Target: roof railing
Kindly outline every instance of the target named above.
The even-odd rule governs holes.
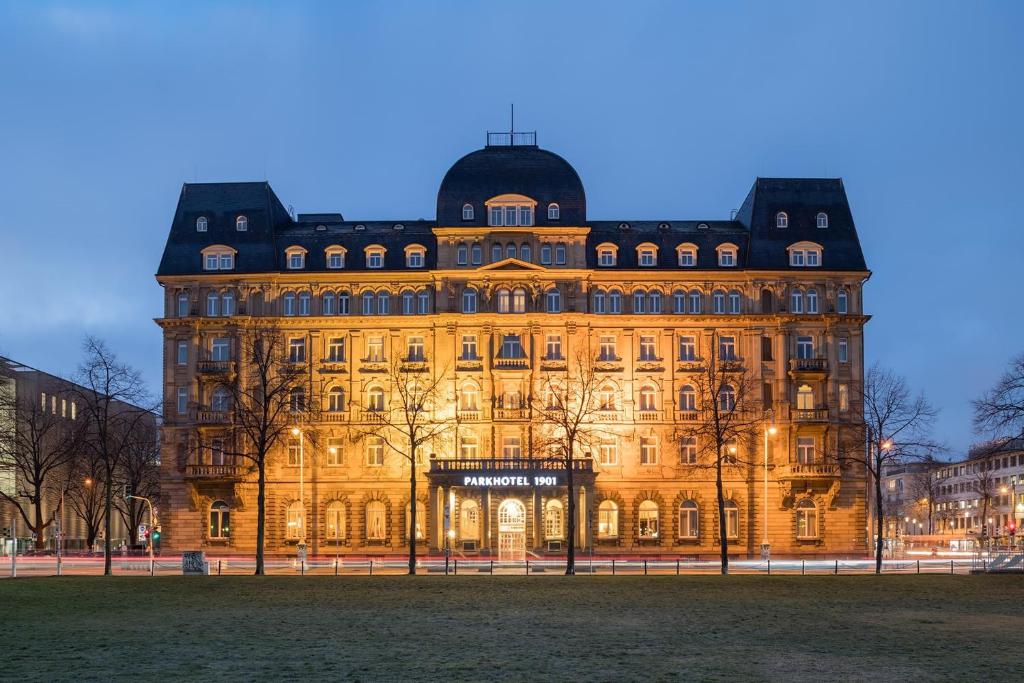
[[[536,131],[528,132],[493,132],[487,131],[487,146],[537,146],[537,135]]]

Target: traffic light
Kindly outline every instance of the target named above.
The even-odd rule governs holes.
[[[153,530],[151,536],[152,542],[155,544],[159,542],[161,535],[161,528],[158,524]]]
[[[133,489],[131,484],[124,484],[123,489],[123,496],[125,500],[127,500],[133,497]]]
[[[1015,536],[1016,530],[1016,525],[1012,523],[1008,526],[1008,532],[1011,537]]]
[[[4,528],[0,528],[0,537],[9,537],[10,535],[10,528],[8,527],[2,527]]]

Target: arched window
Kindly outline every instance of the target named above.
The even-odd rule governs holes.
[[[234,293],[230,291],[224,291],[221,296],[221,316],[230,316],[234,315]]]
[[[218,500],[211,505],[210,512],[209,535],[210,539],[226,539],[230,537],[230,510],[227,504],[223,500]]]
[[[796,401],[798,411],[799,410],[814,410],[814,393],[812,389],[809,385],[804,384],[799,386],[797,390]]]
[[[807,314],[817,314],[819,310],[818,303],[818,297],[817,290],[813,288],[809,288],[806,293],[807,303]]]
[[[208,219],[202,216],[197,218],[195,223],[197,232],[208,232]]]
[[[287,292],[283,295],[282,302],[283,302],[282,311],[283,315],[288,316],[292,316],[296,315],[296,296],[294,292]]]
[[[286,537],[290,540],[299,540],[305,537],[304,526],[304,511],[303,504],[299,501],[294,501],[287,507],[286,522]]]
[[[636,290],[633,294],[633,314],[643,314],[645,310],[646,295],[644,291],[640,290]]]
[[[385,396],[383,388],[377,386],[369,388],[367,395],[367,410],[373,412],[384,412]]]
[[[362,315],[373,315],[375,312],[375,297],[373,292],[368,291],[363,293],[362,298]]]
[[[411,315],[415,313],[415,294],[411,291],[407,290],[402,293],[402,311],[403,315]]]
[[[557,540],[564,538],[563,523],[563,507],[561,501],[554,499],[550,499],[545,505],[545,515],[544,522],[545,538],[548,540]]]
[[[685,385],[680,388],[679,395],[679,405],[678,409],[681,411],[696,411],[696,392],[693,386],[689,385]]]
[[[848,314],[849,306],[848,302],[849,298],[846,288],[840,288],[837,293],[837,312],[840,314]]]
[[[209,292],[207,296],[207,316],[214,317],[219,315],[219,295],[215,292]]]
[[[239,215],[236,219],[236,231],[242,232],[247,231],[248,225],[248,221],[246,215]]]
[[[555,249],[555,265],[566,265],[566,245],[560,242],[556,244]]]
[[[659,512],[657,502],[648,499],[641,502],[639,506],[638,515],[638,535],[640,539],[656,539],[659,535]]]
[[[694,539],[698,538],[699,532],[699,509],[697,503],[691,500],[687,500],[680,503],[679,514],[679,538],[686,539]]]
[[[469,250],[467,244],[462,243],[457,246],[457,265],[463,266],[468,265],[469,259]]]
[[[471,263],[474,265],[480,265],[482,262],[482,246],[478,243],[473,243],[471,250]]]
[[[526,290],[522,288],[516,288],[513,292],[512,311],[515,313],[524,313],[526,308]]]
[[[343,412],[345,409],[345,399],[344,388],[340,387],[332,387],[328,393],[328,412]]]
[[[473,382],[467,382],[461,388],[459,395],[459,409],[462,411],[478,411],[480,404],[480,388]]]
[[[464,499],[460,506],[460,516],[459,537],[463,540],[479,541],[480,537],[480,524],[479,505],[475,500],[469,499]]]
[[[474,208],[471,204],[467,203],[462,206],[462,220],[473,220],[475,215]]]
[[[653,411],[657,410],[657,389],[651,385],[645,385],[641,388],[640,392],[639,411]]]
[[[689,301],[689,314],[700,314],[702,311],[701,298],[701,292],[697,290],[691,290],[688,295]]]
[[[560,220],[560,206],[556,203],[550,203],[547,208],[548,216],[548,220]]]
[[[606,313],[606,293],[602,290],[596,290],[594,294],[594,314],[602,314]]]
[[[557,313],[561,312],[561,304],[560,293],[558,289],[549,289],[546,294],[546,310],[550,313]]]
[[[767,289],[762,289],[760,296],[761,306],[761,313],[774,313],[774,296],[771,290]]]
[[[502,260],[502,245],[495,243],[497,244],[492,245],[491,252],[491,262],[497,262]]]
[[[213,391],[211,395],[210,406],[210,410],[218,412],[227,412],[230,408],[230,393],[224,386],[218,386]]]
[[[426,505],[422,502],[416,501],[416,514],[415,537],[421,540],[424,536],[423,530],[426,525]],[[406,508],[405,533],[405,538],[409,539],[411,524],[411,505],[407,503]]]
[[[725,305],[725,292],[722,290],[715,290],[712,295],[713,305],[713,312],[716,314],[723,314],[726,312]]]
[[[785,212],[778,212],[776,215],[776,228],[788,228],[788,214]]]
[[[731,500],[727,500],[724,504],[725,511],[726,533],[726,538],[733,539],[737,538],[739,533],[739,512],[738,507],[735,502]]]
[[[618,505],[612,500],[606,499],[599,504],[598,509],[598,526],[597,533],[599,538],[613,539],[619,536]]]
[[[816,217],[816,222],[817,228],[824,229],[829,227],[829,222],[828,215],[823,212],[819,212]]]
[[[500,313],[509,313],[511,310],[511,294],[509,290],[505,289],[499,289],[497,292],[497,311]]]
[[[350,312],[350,294],[346,291],[338,292],[338,313],[341,315],[348,315]]]
[[[660,314],[662,311],[662,293],[656,290],[653,290],[648,293],[648,312],[651,314]]]
[[[540,252],[540,260],[542,265],[550,265],[552,262],[552,248],[550,244],[542,244]]]
[[[686,292],[682,290],[675,290],[672,295],[673,301],[673,313],[678,314],[686,314]]]
[[[520,260],[529,263],[532,259],[532,252],[531,248],[529,244],[523,243],[520,247]]]
[[[816,506],[813,500],[806,498],[799,502],[796,508],[797,539],[813,539],[818,537],[818,515]]]
[[[337,542],[346,538],[346,508],[345,503],[335,500],[328,503],[325,509],[325,538],[328,542],[332,541]]]
[[[728,297],[728,310],[730,314],[739,314],[741,311],[741,295],[739,291],[735,290],[730,290]]]
[[[378,293],[377,301],[378,305],[378,315],[387,315],[390,311],[390,293],[382,291]]]
[[[517,250],[516,245],[512,243],[506,244],[505,255],[506,258],[516,258]]]
[[[736,405],[736,396],[734,388],[730,385],[723,385],[719,392],[719,410],[723,412],[729,412],[735,409]]]
[[[386,539],[386,507],[383,501],[377,500],[372,500],[367,503],[365,508],[366,518],[366,538],[370,541],[382,541]]]
[[[614,288],[609,294],[609,313],[614,314],[620,314],[622,311],[622,292]]]
[[[311,294],[307,291],[299,293],[298,302],[298,314],[301,316],[306,316],[310,315],[310,310]]]
[[[800,314],[803,312],[803,294],[802,290],[798,288],[794,288],[791,292],[791,313]]]
[[[322,294],[322,314],[326,316],[336,314],[335,299],[335,294],[329,291]]]
[[[295,388],[290,392],[289,403],[291,412],[295,413],[302,412],[306,409],[305,392],[302,388]]]
[[[428,290],[422,290],[417,293],[417,314],[426,314],[430,312],[430,304],[431,292]]]
[[[614,385],[606,384],[601,387],[598,392],[598,409],[602,411],[615,411],[617,408],[616,391]]]
[[[463,291],[462,300],[462,313],[477,313],[477,290],[470,288],[468,288]]]

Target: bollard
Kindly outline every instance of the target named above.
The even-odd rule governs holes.
[[[921,573],[920,568],[920,560],[918,559],[916,563],[917,565],[917,574],[919,574]]]
[[[529,573],[529,560],[526,560],[526,574],[528,577]]]
[[[458,561],[456,558],[454,561],[454,574],[457,575],[458,571]]]
[[[767,561],[767,572],[770,577],[771,574],[771,562],[769,558]]]
[[[304,575],[305,563],[304,559],[300,562],[300,575]]]
[[[646,557],[643,561],[644,575],[646,576],[648,572],[647,571],[647,560]]]
[[[339,564],[338,559],[335,560],[334,567],[335,571],[333,575],[338,576]]]
[[[676,575],[678,576],[680,573],[680,561],[677,557],[676,564]]]
[[[838,560],[835,561],[835,565],[834,574],[837,575],[838,575],[838,570],[839,566],[838,564]]]
[[[954,572],[954,561],[952,558],[950,561],[950,564],[951,576]]]
[[[217,573],[219,577],[222,573],[222,560],[218,560],[218,571]]]
[[[801,575],[804,575],[805,573],[805,560],[802,560],[801,563]]]
[[[613,557],[611,567],[613,577],[616,573],[616,569],[615,560]]]
[[[493,575],[494,562],[492,558],[490,561],[490,574]]]
[[[369,575],[372,576],[373,565],[372,560],[371,558],[369,561]]]

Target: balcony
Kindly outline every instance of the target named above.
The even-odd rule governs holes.
[[[494,359],[494,367],[497,369],[507,370],[516,369],[529,369],[529,362],[527,358],[522,357],[520,358],[498,358]]]
[[[368,423],[383,423],[385,420],[385,411],[365,410],[360,413],[361,421]]]
[[[186,466],[185,477],[193,479],[234,479],[244,476],[249,468],[247,466],[235,465],[202,465],[190,464]]]
[[[334,359],[324,359],[319,366],[319,372],[323,374],[338,374],[347,372],[347,364],[344,360]]]
[[[430,462],[430,472],[455,472],[476,471],[495,472],[532,470],[562,472],[566,470],[564,459],[560,458],[515,458],[438,459],[433,457]],[[593,472],[593,458],[574,458],[572,468],[574,472]]]
[[[567,368],[567,361],[563,358],[541,358],[540,369],[543,371],[565,371]]]
[[[459,409],[457,413],[457,417],[460,422],[479,422],[481,419],[481,411],[475,409],[473,410],[467,410]]]
[[[676,422],[697,422],[699,418],[698,410],[680,410],[682,411],[676,411]]]
[[[529,418],[529,408],[495,408],[495,420],[525,420]]]
[[[342,423],[348,421],[349,416],[347,411],[327,411],[321,413],[321,421],[328,423]]]
[[[805,375],[817,375],[824,376],[828,371],[828,361],[824,358],[795,358],[790,360],[789,370],[791,375],[799,373]]]
[[[743,363],[743,359],[734,355],[720,357],[719,364],[721,371],[726,372],[742,372],[744,368]]]
[[[206,374],[227,374],[233,371],[231,360],[199,360],[197,364],[197,369],[199,373]]]
[[[616,423],[622,420],[620,412],[614,409],[604,409],[593,412],[593,422],[606,423]]]
[[[196,417],[196,423],[204,425],[220,425],[229,424],[233,421],[233,417],[230,411],[198,410]]]
[[[657,422],[662,420],[662,412],[659,410],[644,410],[642,409],[634,412],[636,422]]]
[[[459,358],[456,362],[456,371],[461,371],[478,372],[483,370],[483,362],[481,358]]]
[[[542,458],[534,459],[518,457],[518,458],[431,459],[427,477],[436,485],[480,487],[541,487],[564,486],[568,469],[566,461],[560,458]],[[577,482],[589,486],[593,484],[594,467],[592,458],[580,458],[572,460],[571,469],[574,477],[578,477]]]
[[[791,419],[796,422],[827,422],[829,418],[829,410],[826,408],[818,408],[814,409],[791,409]]]
[[[777,477],[781,480],[803,480],[826,479],[836,479],[840,477],[840,472],[838,464],[832,463],[788,463],[780,466],[777,470]]]

